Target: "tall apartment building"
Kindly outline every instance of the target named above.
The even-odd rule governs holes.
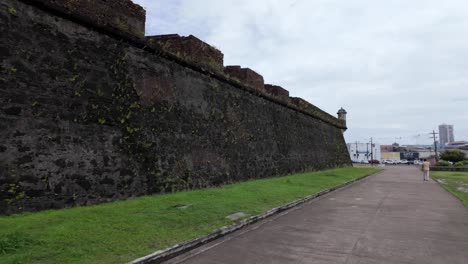
[[[440,139],[439,143],[442,145],[444,145],[448,143],[453,142],[455,141],[454,136],[454,130],[453,125],[441,124],[443,125],[439,125],[439,135]]]

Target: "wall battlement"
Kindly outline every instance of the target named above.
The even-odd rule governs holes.
[[[289,91],[285,89],[280,86],[268,84],[265,84],[265,91],[269,94],[287,102],[289,98]]]
[[[257,90],[257,91],[264,92],[264,81],[263,76],[248,68],[243,68],[240,66],[234,65],[236,66],[227,66],[224,68],[224,72],[228,75]]]
[[[217,72],[222,72],[224,65],[224,56],[222,52],[192,35],[185,37],[183,37],[177,34],[169,34],[167,35],[147,36],[146,38],[149,43],[156,43],[160,45],[162,49],[177,56],[201,66],[210,68]]]
[[[29,0],[29,1],[41,4],[47,7],[75,16],[79,19],[84,19],[90,23],[94,23],[102,27],[108,27],[114,30],[140,38],[144,37],[145,31],[146,11],[140,6],[134,3],[130,0]]]

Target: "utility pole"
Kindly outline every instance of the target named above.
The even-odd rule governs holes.
[[[358,145],[358,141],[357,140],[355,144],[356,146],[356,163],[358,161],[359,157]]]
[[[435,132],[435,131],[434,129],[432,133],[429,134],[433,134],[432,135],[431,139],[432,138],[434,142],[435,156],[436,161],[438,161],[439,160],[437,150],[437,140],[436,142],[437,136],[435,135],[439,134]]]
[[[371,159],[372,167],[374,164],[373,160],[374,162],[373,154],[373,138],[371,137],[370,141],[371,139]]]
[[[369,160],[369,144],[371,143],[366,143],[366,159]]]

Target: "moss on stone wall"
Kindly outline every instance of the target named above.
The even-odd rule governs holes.
[[[12,16],[7,8],[0,8],[0,31],[5,32],[0,51],[3,60],[0,64],[0,188],[3,195],[0,200],[0,213],[9,213],[94,204],[148,194],[185,190],[292,173],[307,170],[316,170],[350,164],[341,129],[327,122],[267,97],[230,80],[207,74],[194,68],[112,37],[14,0],[7,0],[0,5],[16,9],[16,17]]]

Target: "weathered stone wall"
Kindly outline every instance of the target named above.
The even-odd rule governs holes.
[[[0,150],[0,214],[93,204],[148,194],[205,187],[314,169],[321,169],[350,164],[349,158],[339,123],[331,117],[314,117],[299,109],[218,76],[211,75],[186,63],[177,60],[156,49],[144,49],[134,43],[66,19],[30,4],[31,1],[4,0],[0,2]]]
[[[288,101],[289,99],[289,91],[279,86],[268,84],[267,83],[264,87],[266,92],[271,95],[279,99],[279,100]]]
[[[146,37],[149,43],[156,43],[160,45],[162,49],[175,55],[183,58],[201,66],[210,68],[217,72],[222,72],[223,70],[224,56],[222,52],[204,42],[192,35],[186,37],[182,37],[177,34],[171,34],[167,35],[150,36]]]
[[[237,66],[227,66],[224,68],[224,72],[231,77],[236,79],[257,90],[257,91],[264,92],[265,89],[263,76],[260,75],[254,71],[248,68],[243,68],[239,66],[235,65]]]
[[[102,26],[112,30],[121,32],[121,33],[139,38],[143,38],[145,33],[145,27],[146,13],[144,9],[130,0],[29,0],[25,2],[30,2],[44,6],[49,7],[90,23]]]

